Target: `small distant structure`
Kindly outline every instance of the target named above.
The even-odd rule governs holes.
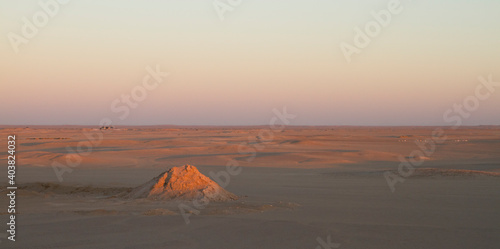
[[[107,130],[114,129],[114,127],[112,126],[103,126],[99,128],[101,129],[99,130]]]

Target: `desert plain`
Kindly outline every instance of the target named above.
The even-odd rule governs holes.
[[[500,248],[500,126],[446,127],[306,127],[293,126],[275,131],[266,126],[242,127],[192,127],[170,126],[118,127],[107,130],[82,126],[41,126],[25,127],[3,126],[0,130],[0,164],[4,165],[0,171],[0,215],[4,229],[0,230],[0,248],[312,248],[451,248]],[[192,165],[230,192],[238,196],[238,200],[201,202],[181,200],[157,200],[122,197],[127,193],[171,168],[184,165]],[[16,242],[7,241],[8,204],[7,189],[7,138],[10,134],[16,137]],[[437,143],[433,134],[438,128],[441,140]]]

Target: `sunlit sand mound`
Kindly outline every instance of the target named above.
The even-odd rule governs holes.
[[[237,196],[225,190],[209,178],[199,172],[196,167],[189,165],[184,165],[186,166],[174,167],[163,173],[146,183],[134,189],[128,195],[129,198],[145,198],[155,200],[194,200],[207,199],[211,201],[226,201],[239,199]]]

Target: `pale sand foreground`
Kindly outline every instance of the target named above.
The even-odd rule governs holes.
[[[66,145],[74,148],[85,139],[82,129],[0,129],[0,144],[5,144],[7,135],[16,134],[18,146],[18,166],[17,179],[23,190],[18,191],[18,233],[16,243],[11,243],[2,238],[1,248],[315,248],[320,245],[316,239],[327,240],[328,236],[342,248],[500,248],[500,128],[492,127],[446,130],[447,139],[419,168],[437,168],[419,170],[404,182],[396,185],[396,192],[391,192],[382,174],[386,170],[397,170],[399,154],[405,157],[418,148],[412,140],[428,140],[434,128],[291,128],[275,134],[273,140],[263,144],[255,159],[238,152],[238,145],[254,139],[263,127],[240,129],[182,129],[146,128],[130,130],[123,129],[105,133],[103,142],[94,148],[72,172],[63,175],[63,181],[59,182],[50,164],[55,161],[65,163]],[[244,169],[238,174],[231,176],[226,189],[240,196],[240,200],[224,203],[210,203],[197,215],[190,215],[188,225],[180,214],[179,203],[136,200],[109,197],[144,183],[170,167],[191,164],[206,175],[227,170],[224,166],[229,160],[236,160]],[[0,197],[0,212],[4,224],[7,220],[5,191]],[[6,184],[6,170],[1,170],[0,183]],[[4,151],[0,163],[6,165]]]

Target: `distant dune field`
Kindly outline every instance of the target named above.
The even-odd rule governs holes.
[[[102,132],[97,129],[85,128],[37,128],[6,128],[0,129],[2,140],[9,134],[16,134],[21,167],[49,167],[54,162],[66,163],[65,154],[77,152],[79,144],[84,154],[78,168],[102,168],[117,167],[150,168],[176,166],[187,164],[199,166],[215,166],[224,165],[230,160],[236,160],[239,165],[247,167],[296,168],[310,169],[315,168],[332,168],[350,170],[382,170],[394,168],[399,162],[398,155],[407,156],[414,150],[420,149],[415,141],[423,143],[431,140],[434,127],[365,127],[292,127],[280,132],[272,132],[272,137],[259,137],[259,132],[267,127],[239,128],[169,128],[154,127],[132,128],[119,128]],[[446,139],[444,143],[438,145],[432,155],[423,158],[426,166],[435,166],[441,168],[500,171],[500,127],[472,127],[454,130],[447,128],[443,128]],[[85,134],[94,134],[103,133],[102,140],[89,138]],[[92,146],[89,150],[85,145],[90,141]],[[5,162],[3,157],[0,162]]]

